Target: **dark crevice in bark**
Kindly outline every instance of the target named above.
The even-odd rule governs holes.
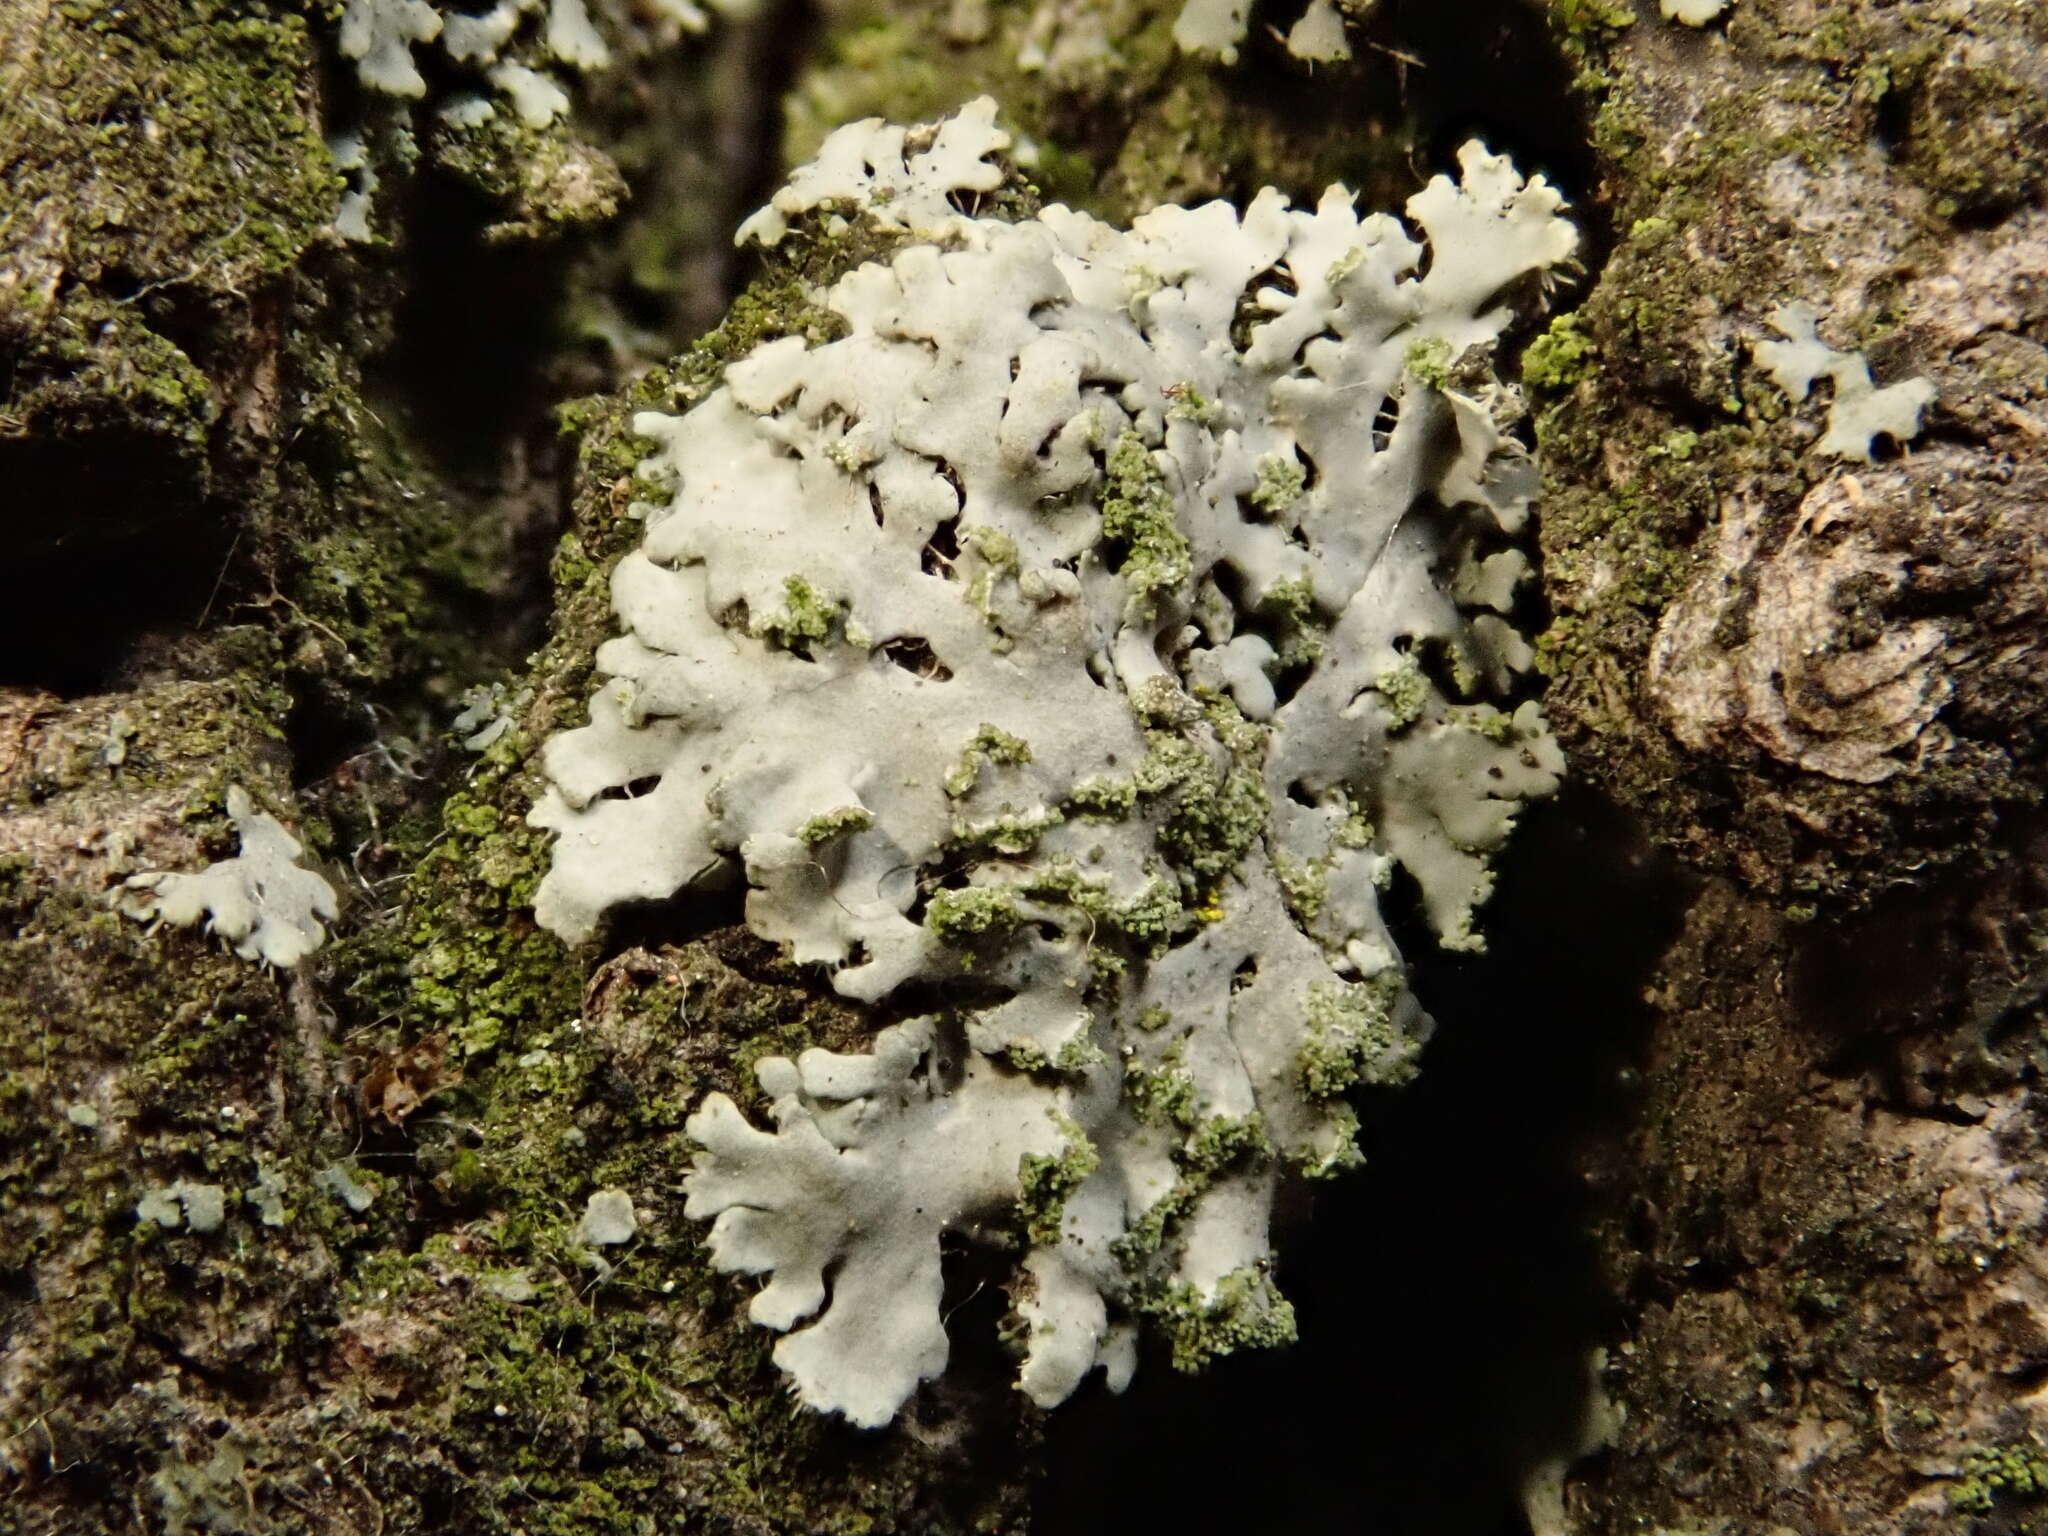
[[[735,192],[733,204],[743,215],[768,202],[786,179],[780,151],[786,129],[786,100],[816,56],[828,32],[818,0],[782,0],[748,35],[749,46],[740,62],[760,84],[751,95],[752,114],[735,115],[720,146]],[[727,302],[738,292],[744,273],[728,283]]]
[[[41,688],[67,698],[115,687],[137,640],[148,634],[183,634],[201,625],[220,584],[235,539],[224,517],[203,514],[180,518],[133,538],[101,544],[87,534],[48,558],[15,562],[0,581],[0,685]],[[102,441],[85,450],[0,466],[9,498],[48,509],[53,520],[78,520],[80,509],[134,501],[144,491],[125,470],[136,463],[124,449]]]
[[[602,944],[602,959],[608,961],[633,949],[653,949],[688,938],[733,930],[754,937],[743,927],[746,885],[733,868],[725,868],[720,882],[686,886],[664,901],[636,903],[618,909],[611,918]],[[778,950],[766,941],[755,941],[759,947],[740,945],[737,952],[749,959],[758,958],[765,966],[780,958]],[[730,956],[721,956],[745,975],[751,967]]]
[[[1364,30],[1366,44],[1420,60],[1421,67],[1405,70],[1404,83],[1426,128],[1417,138],[1419,169],[1426,175],[1455,163],[1456,150],[1475,135],[1494,152],[1509,154],[1522,174],[1542,173],[1574,200],[1582,226],[1592,222],[1581,260],[1590,270],[1606,257],[1606,221],[1590,198],[1599,178],[1584,99],[1571,90],[1572,68],[1555,48],[1542,9],[1514,0],[1481,0],[1449,7],[1429,0],[1389,0]]]
[[[394,317],[393,344],[370,368],[373,393],[400,406],[411,438],[442,470],[458,480],[488,479],[500,471],[506,438],[542,414],[548,402],[548,365],[564,344],[559,307],[572,250],[566,245],[492,244],[483,235],[499,213],[487,200],[445,177],[429,172],[416,182],[405,221],[408,240],[406,294]]]

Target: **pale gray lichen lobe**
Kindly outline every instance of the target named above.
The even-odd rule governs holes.
[[[239,854],[194,873],[146,872],[132,876],[114,893],[117,907],[136,920],[190,926],[204,921],[207,931],[231,943],[240,957],[288,969],[320,948],[339,911],[336,892],[323,876],[300,865],[301,845],[274,817],[256,808],[245,790],[232,785],[227,792],[227,810],[242,839]]]
[[[1136,1321],[1153,1316],[1185,1363],[1291,1334],[1291,1314],[1273,1286],[1267,1213],[1284,1170],[1320,1175],[1354,1162],[1349,1087],[1405,1078],[1425,1027],[1380,914],[1380,891],[1405,868],[1444,943],[1476,948],[1472,917],[1520,801],[1553,788],[1561,760],[1533,703],[1504,710],[1530,652],[1508,622],[1536,475],[1501,425],[1518,407],[1500,387],[1451,393],[1443,363],[1474,379],[1509,313],[1498,297],[1566,262],[1576,243],[1555,192],[1474,144],[1407,206],[1430,248],[1333,187],[1310,212],[1268,189],[1248,207],[1157,208],[1123,231],[1058,206],[1019,224],[968,217],[945,193],[985,188],[1004,138],[982,104],[935,130],[860,123],[838,134],[755,229],[770,238],[829,196],[836,213],[909,229],[926,241],[852,272],[821,297],[846,334],[763,344],[686,416],[642,415],[635,426],[660,445],[642,474],[675,490],[612,580],[622,634],[599,649],[590,723],[546,743],[550,788],[531,818],[558,836],[535,909],[546,927],[579,942],[610,908],[743,873],[749,925],[868,1003],[914,984],[958,1004],[880,1032],[872,1054],[809,1053],[759,1064],[777,1128],[764,1133],[716,1094],[690,1123],[703,1151],[688,1186],[721,1268],[774,1276],[752,1305],[806,1404],[878,1425],[947,1360],[940,1310],[940,1235],[1013,1228],[1027,1247],[1013,1293],[1023,1326],[1022,1389],[1050,1405],[1100,1365],[1117,1386],[1130,1375]]]

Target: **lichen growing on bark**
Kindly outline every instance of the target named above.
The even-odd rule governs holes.
[[[575,716],[639,457],[617,402],[567,413],[585,478],[564,535],[547,434],[519,434],[516,494],[479,495],[477,459],[424,453],[416,412],[385,391],[446,338],[409,326],[416,352],[364,379],[401,296],[477,299],[488,255],[471,236],[573,238],[617,189],[587,147],[624,167],[637,223],[586,266],[524,250],[492,324],[554,314],[547,388],[596,388],[724,307],[732,188],[767,183],[748,95],[775,72],[769,50],[642,59],[588,82],[576,134],[432,126],[413,190],[388,118],[360,123],[387,178],[371,242],[340,250],[326,233],[344,190],[320,138],[351,125],[319,51],[339,8],[33,4],[1,11],[0,464],[9,492],[0,778],[9,847],[0,867],[0,1524],[30,1530],[270,1525],[638,1533],[649,1520],[755,1531],[1016,1529],[1013,1421],[957,1441],[955,1407],[1003,1399],[1005,1367],[971,1360],[939,1420],[877,1450],[790,1421],[774,1372],[693,1253],[662,1175],[692,1096],[718,1088],[758,1118],[752,1062],[866,1038],[801,975],[729,937],[666,950],[626,935],[591,984],[518,915],[539,872],[520,754]],[[1543,6],[1576,69],[1598,159],[1576,180],[1614,247],[1590,298],[1527,355],[1548,463],[1551,703],[1596,777],[1699,862],[1733,869],[1794,917],[2010,840],[2040,754],[2033,428],[2042,414],[2043,18],[2038,6],[1738,2],[1699,32],[1609,0]],[[2039,940],[1950,899],[1850,943],[1835,919],[1786,938],[1768,914],[1705,910],[1658,982],[1646,1136],[1617,1185],[1644,1192],[1612,1235],[1643,1319],[1609,1381],[1630,1407],[1627,1436],[1569,1495],[1588,1525],[1704,1526],[1762,1508],[1751,1469],[1811,1454],[1806,1481],[1876,1530],[1901,1517],[1867,1490],[1902,1490],[1939,1528],[2024,1513],[2032,1363],[2010,1292],[2033,1285],[2024,1055],[2036,1019],[1928,981],[1928,933],[1997,935],[1968,964],[2005,978]],[[1036,183],[1117,217],[1162,198],[1350,178],[1393,202],[1447,72],[1384,2],[1348,67],[1273,65],[1257,26],[1232,72],[1172,53],[1173,6],[988,8],[828,7],[789,114],[798,157],[844,115],[934,109],[996,86],[1037,136]],[[102,895],[145,864],[196,868],[235,851],[222,800],[234,781],[301,810],[306,844],[350,895],[347,931],[302,980],[267,976],[191,933],[144,938]],[[1845,483],[1801,452],[1816,429],[1744,365],[1772,307],[1812,302],[1884,383],[1929,374],[1942,397],[1917,448]],[[675,410],[761,338],[834,333],[804,292],[887,243],[800,230],[703,351],[646,381],[637,408]],[[460,687],[533,647],[515,624],[481,663],[471,642],[520,606],[551,607],[567,647],[534,666],[534,697],[455,795],[434,747],[433,679]],[[1456,10],[1457,45],[1527,70],[1527,6]],[[1696,673],[1755,685],[1659,698],[1646,658],[1697,623]],[[586,1266],[575,1226],[599,1189],[628,1192],[640,1230]],[[499,586],[509,515],[555,554],[556,592]],[[221,1225],[198,1232],[134,1219],[151,1191],[220,1190]],[[1016,1219],[1044,1227],[1072,1169],[1054,1158]],[[1178,1125],[1182,1079],[1162,1060],[1146,1112]],[[2039,909],[2019,860],[1990,877],[1999,901]],[[1198,1354],[1233,1320],[1186,1314],[1177,1336]],[[1764,591],[1795,591],[1798,624],[1756,622]],[[1129,813],[1109,783],[1076,797],[1075,816]],[[1297,912],[1328,899],[1308,866],[1285,875]],[[1314,642],[1270,599],[1283,656]],[[1877,783],[1835,779],[1822,762],[1886,764]],[[1952,1040],[1914,1033],[1932,1012],[1967,1024]],[[1511,113],[1522,75],[1469,110]],[[1853,997],[1855,1018],[1814,1012],[1818,995]]]
[[[2031,146],[2048,130],[2048,113],[2010,118],[2012,97],[1991,92],[1939,129],[1921,111],[1922,52],[1945,27],[1916,7],[1833,6],[1819,31],[1784,4],[1737,7],[1721,35],[1579,29],[1596,146],[1615,188],[1616,249],[1585,303],[1527,355],[1552,496],[1542,535],[1555,624],[1539,643],[1568,746],[1600,781],[1668,840],[1715,868],[1734,870],[1795,911],[1860,899],[1913,872],[1984,847],[1997,812],[2032,799],[2041,743],[2033,722],[2046,679],[2007,646],[2039,576],[2017,554],[2040,492],[2025,422],[2040,408],[2038,302],[2022,275],[2048,254],[2048,228],[2038,208],[2003,202],[2010,217],[1963,225],[1918,167],[1943,142],[1966,154],[1995,120]],[[1792,408],[1752,357],[1776,338],[1768,317],[1789,301],[1827,312],[1837,347],[1866,353],[1880,386],[1924,376],[1940,394],[1921,440],[1867,477],[1806,453],[1820,419]],[[1975,68],[2038,73],[2039,14],[1997,5],[1956,26]],[[1885,766],[1837,776],[1806,750],[1728,723],[1798,717]],[[1887,745],[1911,710],[1890,703],[1915,648],[1931,669],[1921,725]],[[1718,692],[1664,685],[1679,675],[1728,679]],[[1796,642],[1781,632],[1788,603],[1808,616]],[[1771,659],[1790,644],[1803,658],[1789,671]],[[1762,692],[1743,703],[1741,678],[1758,678]],[[1919,125],[1889,154],[1900,121]],[[1672,661],[1644,666],[1659,645]]]

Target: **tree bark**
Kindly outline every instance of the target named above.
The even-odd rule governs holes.
[[[568,123],[459,128],[421,106],[360,93],[324,6],[0,1],[0,827],[0,1531],[927,1532],[1179,1526],[1424,1532],[2017,1530],[2048,1494],[2048,1276],[2035,1256],[2048,1214],[2038,1111],[2048,322],[2048,22],[2025,0],[1739,0],[1700,28],[1620,0],[1351,5],[1352,63],[1309,67],[1283,52],[1262,11],[1235,66],[1176,54],[1172,3],[1100,0],[1034,8],[856,0],[733,20],[681,44],[643,8],[596,5],[614,61],[581,81]],[[1544,333],[1518,339],[1541,459],[1545,698],[1577,785],[1510,860],[1485,966],[1419,962],[1418,988],[1446,1023],[1412,1103],[1376,1115],[1379,1168],[1289,1249],[1321,1328],[1298,1357],[1040,1415],[1019,1407],[972,1261],[961,1268],[953,1370],[895,1429],[866,1436],[794,1411],[731,1278],[712,1275],[681,1205],[685,1114],[713,1087],[756,1107],[755,1058],[865,1040],[868,1022],[713,906],[622,923],[604,950],[572,953],[534,927],[536,746],[582,711],[612,561],[637,538],[631,412],[694,400],[759,339],[816,323],[806,292],[861,253],[815,248],[741,268],[729,230],[838,121],[930,117],[987,90],[1026,137],[1037,191],[1122,219],[1155,202],[1349,183],[1392,208],[1472,130],[1567,188],[1586,233],[1586,273]],[[232,785],[292,825],[347,901],[330,946],[288,972],[244,961],[202,932],[135,923],[109,902],[128,877],[232,855]],[[1817,450],[1830,387],[1792,403],[1754,354],[1792,300],[1885,385],[1924,376],[1939,389],[1922,433],[1855,465]],[[1180,1474],[1193,1446],[1288,1478],[1289,1500]],[[502,734],[473,751],[448,734],[457,693],[495,678]],[[638,1232],[598,1252],[577,1229],[600,1190],[629,1195]],[[326,147],[353,135],[376,173],[366,242],[334,228],[364,178]],[[218,1226],[139,1215],[194,1187],[222,1193]]]
[[[1609,1168],[1615,1201],[1598,1234],[1619,1314],[1605,1361],[1620,1430],[1570,1489],[1575,1528],[1832,1532],[2022,1529],[2041,1496],[2041,1155],[2037,1125],[2041,568],[2048,321],[2038,274],[2048,268],[2048,110],[2041,13],[2030,7],[1744,4],[1708,33],[1645,24],[1582,33],[1611,253],[1547,373],[1539,433],[1551,486],[1544,527],[1549,703],[1580,772],[1708,876],[1649,983],[1640,1117]],[[1818,403],[1791,405],[1755,355],[1776,305],[1811,303],[1835,346],[1865,351],[1880,385],[1923,376],[1940,389],[1923,434],[1865,466],[1817,452]]]

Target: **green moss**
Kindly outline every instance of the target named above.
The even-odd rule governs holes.
[[[1405,356],[1404,365],[1409,374],[1427,387],[1440,390],[1447,386],[1452,355],[1448,341],[1440,337],[1430,337],[1411,344]]]
[[[524,748],[523,733],[514,732],[493,748],[477,778],[442,807],[441,837],[422,857],[412,877],[404,920],[343,942],[358,996],[404,1014],[420,1033],[447,1032],[465,1056],[485,1055],[537,1028],[547,1028],[576,1015],[581,980],[558,940],[536,928],[529,907],[547,861],[544,839],[519,816],[505,816],[500,799],[509,773],[503,763]]]
[[[1289,909],[1301,924],[1311,924],[1320,914],[1327,900],[1329,864],[1326,860],[1299,862],[1276,848],[1270,856],[1274,873]]]
[[[1135,1298],[1142,1311],[1169,1304],[1170,1294],[1152,1274],[1152,1259],[1164,1250],[1203,1193],[1228,1171],[1253,1166],[1273,1157],[1273,1147],[1258,1115],[1201,1117],[1192,1106],[1186,1106],[1188,1118],[1184,1121],[1171,1058],[1162,1070],[1154,1072],[1167,1080],[1148,1084],[1139,1091],[1156,1090],[1158,1106],[1171,1124],[1184,1124],[1188,1132],[1173,1154],[1179,1176],[1172,1188],[1138,1214],[1111,1250],[1132,1280]]]
[[[1297,459],[1267,453],[1258,460],[1255,467],[1256,483],[1248,498],[1254,505],[1268,512],[1277,514],[1293,504],[1303,492],[1306,482],[1305,471]]]
[[[983,767],[988,764],[1021,765],[1030,763],[1033,757],[1027,742],[991,724],[982,723],[970,737],[954,767],[948,771],[944,781],[945,790],[950,797],[961,798],[971,792],[979,781]]]
[[[1263,1122],[1256,1113],[1239,1117],[1216,1116],[1199,1122],[1177,1155],[1176,1160],[1183,1170],[1205,1184],[1227,1168],[1268,1158],[1274,1153]]]
[[[987,525],[976,524],[963,527],[961,533],[962,540],[991,566],[1001,571],[1015,572],[1019,565],[1019,553],[1014,539],[1000,529]]]
[[[794,1055],[807,1045],[856,1050],[869,1040],[869,1022],[795,984],[750,980],[722,965],[717,940],[604,974],[606,983],[576,1018],[528,1031],[513,1050],[476,1063],[453,1101],[445,1134],[427,1133],[419,1164],[459,1219],[413,1253],[381,1253],[351,1277],[345,1307],[356,1318],[402,1320],[410,1339],[429,1338],[456,1366],[454,1376],[431,1374],[432,1392],[370,1424],[400,1434],[416,1413],[423,1431],[477,1463],[514,1469],[525,1492],[501,1500],[496,1484],[473,1488],[465,1529],[586,1531],[599,1518],[628,1530],[677,1517],[677,1498],[774,1521],[773,1529],[922,1529],[905,1511],[918,1498],[917,1453],[878,1445],[840,1473],[820,1451],[829,1430],[817,1416],[790,1414],[765,1332],[746,1323],[740,1294],[712,1272],[672,1190],[674,1170],[692,1156],[682,1122],[713,1085],[752,1103],[749,1068],[762,1054]],[[575,1248],[574,1222],[591,1190],[623,1187],[669,1238],[606,1250],[607,1269],[593,1269]],[[688,1440],[687,1424],[715,1425],[723,1450],[682,1476],[660,1447]],[[717,1051],[685,1062],[673,1047],[684,1026]]]
[[[35,177],[65,173],[64,156],[88,148],[99,173],[91,195],[68,209],[74,263],[82,276],[96,281],[115,250],[189,248],[222,272],[276,272],[288,266],[337,206],[336,179],[309,112],[309,81],[317,49],[307,17],[285,7],[259,17],[217,0],[203,0],[166,14],[128,12],[115,26],[101,7],[67,3],[51,7],[26,79],[15,84],[66,109],[45,121],[51,130],[23,141],[27,154],[13,164],[14,187],[33,198]],[[157,85],[146,127],[127,110],[129,83],[144,78]],[[133,288],[184,269],[150,270],[147,261],[127,266]],[[237,147],[233,157],[217,153],[224,142]]]
[[[1154,877],[1137,895],[1124,902],[1114,898],[1107,882],[1088,879],[1069,857],[1059,856],[1032,872],[1022,889],[1031,899],[1050,905],[1071,907],[1089,917],[1091,938],[1101,941],[1122,941],[1145,953],[1158,953],[1192,920],[1174,881]]]
[[[1169,400],[1167,419],[1208,425],[1215,417],[1216,403],[1202,396],[1191,382],[1180,382],[1168,386],[1164,392]]]
[[[1955,51],[1944,38],[1929,38],[1866,62],[1856,81],[1857,95],[1875,111],[1881,108],[1906,124],[1899,159],[1909,175],[1935,194],[1935,212],[1946,219],[1981,216],[2025,205],[2048,186],[2048,108],[2037,85],[2001,66],[1992,52]]]
[[[1371,847],[1377,832],[1370,820],[1357,804],[1347,799],[1348,814],[1332,838],[1335,846],[1355,850],[1362,850]]]
[[[1167,858],[1205,889],[1236,869],[1245,853],[1264,830],[1269,804],[1257,769],[1233,754],[1227,766],[1219,766],[1199,744],[1173,732],[1147,731],[1147,752],[1133,776],[1137,793],[1147,808],[1163,814],[1158,841]]]
[[[1278,663],[1283,668],[1311,665],[1320,659],[1324,647],[1326,625],[1316,606],[1311,582],[1304,578],[1275,582],[1262,596],[1258,607],[1261,615],[1282,631],[1276,647]]]
[[[784,581],[784,608],[779,612],[758,618],[752,626],[756,633],[771,638],[786,648],[799,649],[826,641],[844,616],[842,604],[822,598],[803,577],[789,576]]]
[[[1084,819],[1109,822],[1126,821],[1134,812],[1137,802],[1137,787],[1131,779],[1097,776],[1077,782],[1069,792],[1064,803],[1068,812]]]
[[[1396,1087],[1412,1080],[1416,1071],[1416,1044],[1393,1023],[1393,1007],[1401,989],[1399,979],[1391,976],[1375,981],[1342,985],[1318,984],[1311,987],[1303,1003],[1307,1029],[1297,1063],[1303,1090],[1315,1099],[1333,1098],[1362,1083]]]
[[[164,531],[202,507],[211,520],[245,500],[266,473],[232,451],[267,433],[283,442],[296,402],[276,398],[279,330],[300,325],[317,305],[295,302],[300,255],[319,242],[336,205],[335,177],[311,110],[318,46],[307,18],[289,5],[257,12],[216,0],[172,7],[43,6],[9,58],[6,97],[7,174],[0,186],[0,226],[10,243],[10,293],[0,325],[8,375],[0,412],[0,478],[33,489],[10,527],[11,559],[28,562]],[[64,519],[28,514],[54,500],[70,506]],[[319,379],[305,379],[298,392],[320,397]],[[250,407],[259,382],[272,396]],[[233,407],[233,432],[218,430]]]
[[[618,430],[613,418],[617,407],[610,396],[585,396],[559,404],[553,413],[558,436],[580,446],[598,445],[598,452],[580,454],[579,472],[608,487],[623,479],[630,481],[644,461],[656,451],[658,444],[629,430]]]
[[[1014,1040],[1001,1047],[1001,1055],[1013,1066],[1022,1071],[1058,1075],[1070,1075],[1084,1071],[1103,1060],[1102,1054],[1085,1032],[1079,1032],[1067,1039],[1056,1052],[1049,1054],[1032,1041]]]
[[[1349,1103],[1335,1098],[1323,1106],[1324,1128],[1316,1142],[1299,1148],[1289,1154],[1289,1164],[1299,1176],[1312,1181],[1330,1180],[1362,1167],[1366,1161],[1357,1144],[1360,1122],[1358,1114]]]
[[[958,849],[983,848],[1011,856],[1022,855],[1034,848],[1047,831],[1062,824],[1065,818],[1057,808],[1042,807],[1028,813],[1004,815],[973,823],[957,822],[949,829],[947,847]]]
[[[1006,886],[975,886],[955,890],[934,891],[926,907],[925,925],[937,937],[948,944],[967,945],[981,938],[1010,931],[1026,920],[1015,892]]]
[[[1787,1304],[1796,1310],[1810,1316],[1833,1317],[1841,1315],[1849,1304],[1849,1297],[1819,1282],[1812,1277],[1802,1274],[1797,1276],[1786,1286],[1785,1297]]]
[[[438,116],[430,120],[425,137],[426,155],[437,169],[481,195],[496,215],[484,234],[493,243],[548,241],[582,227],[613,219],[628,196],[625,181],[611,159],[574,134],[567,122],[559,121],[537,129],[525,123],[516,113],[502,110],[483,123],[458,125]]]
[[[1373,686],[1383,699],[1390,730],[1398,731],[1422,718],[1435,691],[1413,656],[1403,656],[1396,664],[1380,674]]]
[[[1182,1064],[1183,1042],[1175,1041],[1158,1067],[1146,1067],[1135,1060],[1134,1054],[1127,1049],[1121,1099],[1142,1124],[1186,1130],[1194,1125],[1196,1110],[1196,1091],[1193,1079]]]
[[[1633,9],[1617,0],[1549,0],[1549,12],[1555,24],[1574,36],[1617,32],[1632,25],[1635,19]]]
[[[39,868],[34,851],[11,854],[0,871],[0,1271],[66,1275],[63,1287],[43,1287],[13,1340],[32,1348],[11,1385],[15,1428],[35,1422],[59,1442],[115,1466],[156,1465],[173,1427],[133,1397],[133,1384],[172,1369],[288,1374],[318,1345],[316,1320],[285,1308],[259,1336],[237,1335],[233,1324],[248,1298],[321,1297],[328,1260],[311,1228],[279,1230],[239,1194],[244,1189],[306,1191],[326,1124],[308,1089],[328,1064],[293,1040],[290,1013],[274,980],[202,934],[145,928],[109,912],[97,889],[79,889],[67,867]],[[14,1491],[10,1511],[58,1528],[101,1529],[136,1486],[118,1474],[72,1490]],[[214,1232],[160,1231],[134,1214],[144,1193],[182,1180],[225,1192],[224,1223]],[[64,815],[87,811],[101,795],[117,815],[132,814],[133,786],[110,787],[106,771],[64,789],[51,784],[46,802]],[[145,771],[175,795],[212,769],[204,758],[174,756],[174,731],[151,742]],[[227,745],[237,757],[261,736],[245,721]],[[142,716],[152,692],[130,695],[131,713]],[[203,699],[205,686],[169,685]]]
[[[1159,1323],[1170,1342],[1173,1367],[1184,1372],[1198,1371],[1217,1358],[1248,1348],[1274,1348],[1293,1343],[1298,1336],[1292,1306],[1274,1287],[1262,1269],[1248,1268],[1226,1274],[1206,1298],[1189,1282],[1175,1283],[1161,1297],[1147,1303],[1144,1310]]]

